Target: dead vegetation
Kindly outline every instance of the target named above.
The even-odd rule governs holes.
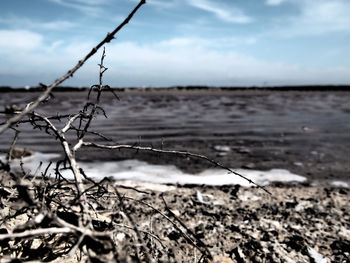
[[[97,118],[107,118],[108,114],[99,103],[104,92],[112,92],[117,100],[119,96],[107,85],[103,84],[103,75],[107,69],[104,65],[105,53],[103,49],[99,69],[99,83],[91,87],[84,107],[75,113],[62,113],[56,116],[46,116],[33,110],[44,101],[50,103],[52,89],[71,76],[104,44],[112,40],[114,36],[146,1],[142,0],[123,23],[111,33],[71,70],[46,88],[45,92],[36,100],[23,108],[10,107],[4,112],[12,117],[0,126],[0,133],[7,129],[13,129],[14,139],[8,154],[7,161],[0,164],[0,262],[212,262],[315,262],[311,255],[315,249],[335,262],[349,262],[349,213],[347,207],[349,200],[349,189],[323,189],[307,188],[298,197],[293,188],[275,187],[275,197],[268,194],[271,187],[255,193],[237,186],[224,186],[217,189],[194,187],[183,188],[179,187],[172,193],[122,186],[106,178],[100,181],[94,181],[80,168],[75,156],[77,151],[83,151],[91,147],[107,150],[133,150],[203,159],[226,170],[236,176],[243,176],[205,156],[184,151],[175,151],[137,145],[117,145],[103,135],[92,130],[91,123]],[[46,167],[39,166],[35,171],[16,173],[11,170],[11,161],[31,154],[29,150],[15,148],[21,134],[21,125],[25,123],[49,135],[62,147],[63,159]],[[75,180],[68,180],[63,174],[64,169],[71,171]],[[107,144],[98,144],[91,140],[95,136],[103,138]],[[54,167],[54,173],[50,173],[50,167]]]
[[[41,85],[47,89],[34,101],[28,104],[24,109],[14,108],[5,112],[13,116],[0,126],[0,134],[9,128],[15,132],[14,139],[8,154],[7,162],[1,163],[1,172],[0,195],[1,199],[0,232],[0,254],[5,262],[32,261],[38,260],[48,262],[65,260],[99,262],[177,262],[184,260],[190,262],[205,262],[213,259],[209,249],[199,236],[190,229],[169,207],[165,198],[161,195],[150,192],[143,192],[133,188],[127,189],[135,192],[137,196],[128,196],[123,192],[123,188],[106,179],[96,182],[89,178],[79,166],[75,157],[77,151],[87,147],[93,147],[111,150],[120,149],[129,149],[171,154],[203,159],[246,179],[252,183],[249,179],[202,155],[131,145],[120,145],[110,144],[100,145],[86,139],[88,134],[108,139],[103,135],[91,130],[91,124],[95,118],[108,116],[100,103],[100,99],[104,92],[111,92],[118,98],[113,89],[103,83],[103,75],[107,69],[104,65],[105,50],[103,50],[99,67],[99,83],[92,86],[88,94],[85,106],[78,112],[72,114],[68,113],[55,116],[46,116],[33,111],[39,104],[51,102],[52,89],[74,74],[99,48],[113,39],[115,34],[125,25],[145,2],[141,0],[125,21],[96,46],[72,69],[49,86]],[[20,137],[22,123],[29,123],[33,129],[38,129],[49,135],[62,147],[63,159],[48,166],[54,166],[54,174],[49,174],[49,167],[40,167],[29,173],[22,168],[22,173],[14,173],[11,169],[11,161],[15,158],[20,159],[30,152],[16,148],[16,142]],[[145,195],[161,201],[163,207],[155,207],[152,203],[144,200]],[[62,176],[62,170],[70,170],[74,177],[72,181]],[[152,216],[149,220],[137,221],[138,216],[146,212]],[[171,242],[181,244],[181,249],[175,250]]]

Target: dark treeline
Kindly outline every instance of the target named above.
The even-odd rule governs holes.
[[[113,89],[120,92],[137,90],[148,91],[167,90],[171,91],[176,90],[182,91],[207,90],[221,90],[225,91],[248,90],[258,90],[281,91],[350,91],[350,85],[314,85],[276,86],[263,86],[265,87],[257,86],[200,86],[193,85],[195,86],[182,86],[160,87],[113,87]],[[40,92],[44,90],[44,88],[40,86],[27,88],[23,87],[0,86],[0,92]],[[89,87],[81,87],[63,86],[54,88],[54,91],[66,92],[79,91],[85,91],[89,89]]]

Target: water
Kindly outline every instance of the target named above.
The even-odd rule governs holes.
[[[350,154],[350,92],[312,92],[290,91],[286,92],[258,91],[170,91],[172,92],[130,92],[120,93],[121,101],[116,100],[108,93],[101,101],[109,119],[99,116],[92,126],[92,130],[102,133],[116,143],[135,143],[180,150],[188,150],[205,154],[231,167],[241,168],[247,164],[252,164],[253,168],[258,170],[285,169],[308,178],[327,180],[348,180],[350,169],[348,158]],[[200,172],[198,167],[211,168],[205,164],[193,164],[186,160],[168,157],[163,160],[158,157],[151,157],[140,154],[135,157],[128,153],[124,154],[111,152],[103,152],[90,149],[79,156],[82,161],[112,161],[132,158],[159,164],[174,164],[182,170]],[[61,145],[49,136],[27,125],[20,125],[21,131],[18,146],[26,147],[35,151],[47,153],[61,153]],[[55,99],[49,103],[38,108],[38,112],[50,115],[74,113],[85,103],[86,93],[73,92],[65,93],[55,93]],[[12,103],[23,106],[39,93],[0,93],[0,105]],[[4,152],[9,148],[14,132],[8,131],[0,137],[0,150]],[[97,136],[89,135],[87,139],[98,143],[110,143]],[[231,150],[225,154],[214,150],[218,146],[228,146]],[[64,125],[57,123],[60,128]]]

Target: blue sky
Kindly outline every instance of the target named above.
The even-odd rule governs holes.
[[[131,21],[120,33],[115,40],[106,45],[106,65],[109,69],[105,75],[105,83],[114,86],[153,86],[198,85],[230,86],[251,85],[350,84],[350,0],[148,0]],[[137,4],[136,0],[0,0],[0,85],[22,86],[27,85],[36,85],[40,82],[49,84],[68,70],[108,33],[113,30]],[[71,79],[63,85],[89,86],[96,83],[98,78],[98,69],[97,65],[101,52],[99,52]]]

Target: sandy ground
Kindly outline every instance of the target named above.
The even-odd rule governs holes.
[[[318,187],[307,185],[274,185],[266,187],[270,194],[260,189],[235,186],[210,187],[206,186],[186,186],[149,184],[131,181],[121,183],[134,189],[127,189],[118,187],[124,198],[130,197],[151,205],[164,212],[164,205],[161,194],[174,215],[182,221],[193,233],[195,237],[203,241],[214,258],[214,262],[318,262],[350,262],[350,190],[345,188]],[[166,248],[161,248],[151,255],[159,259],[159,254],[172,253],[172,262],[198,262],[201,253],[189,245],[174,226],[153,210],[137,202],[128,202],[127,206],[133,219],[139,228],[155,234],[159,237]],[[25,221],[26,215],[22,215],[2,222],[0,228],[9,231],[20,227]],[[124,242],[125,236],[122,230],[117,236],[115,246],[120,249],[119,253],[128,259],[128,247]],[[97,218],[108,224],[111,215],[117,213],[110,210]],[[1,214],[2,220],[9,209],[14,209],[7,200],[1,208]],[[76,257],[70,258],[58,258],[54,262],[77,262]],[[99,196],[100,203],[106,201],[111,202],[111,197]],[[39,240],[35,251],[40,256]],[[4,189],[4,181],[2,181],[2,192]],[[4,255],[1,247],[0,255]]]
[[[212,254],[227,260],[222,262],[272,262],[314,262],[309,250],[314,250],[330,260],[325,262],[350,262],[350,226],[349,189],[322,187],[315,187],[304,185],[275,185],[265,188],[272,193],[270,195],[259,189],[234,186],[210,187],[206,186],[176,187],[171,186],[167,189],[159,189],[165,192],[164,196],[172,210],[176,214],[207,244]],[[176,242],[175,248],[181,249],[181,242]],[[155,204],[154,198],[147,198],[146,200]],[[174,238],[170,232],[167,238],[176,239],[176,234]]]

